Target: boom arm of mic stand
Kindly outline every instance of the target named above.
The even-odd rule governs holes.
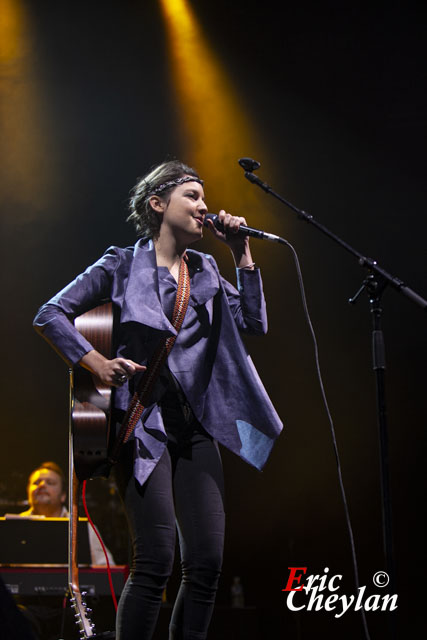
[[[375,260],[364,256],[320,223],[315,220],[312,215],[298,208],[277,193],[266,183],[260,180],[253,172],[245,171],[244,175],[250,182],[256,185],[280,201],[297,214],[299,218],[313,225],[323,233],[358,259],[360,266],[365,267],[371,271],[378,274],[385,279],[386,283],[392,286],[423,309],[427,311],[427,300],[405,285],[403,281],[393,276],[380,267]]]

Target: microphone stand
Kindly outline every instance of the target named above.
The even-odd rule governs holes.
[[[387,424],[385,394],[385,353],[384,338],[381,326],[382,309],[381,304],[381,297],[386,287],[390,285],[423,309],[427,311],[427,301],[410,288],[401,280],[391,275],[379,266],[376,261],[363,255],[313,218],[313,216],[295,206],[273,190],[269,185],[261,180],[252,172],[260,167],[260,163],[249,158],[241,158],[239,163],[245,171],[244,175],[251,182],[270,194],[296,213],[300,219],[312,225],[357,258],[359,265],[368,269],[369,273],[355,295],[348,302],[354,305],[362,292],[367,291],[369,298],[370,309],[372,316],[372,356],[373,368],[376,378],[377,415],[379,434],[382,512],[383,547],[386,565],[390,580],[390,589],[391,593],[395,592],[395,585],[396,581],[393,554],[392,519],[391,501],[389,479],[389,466]]]

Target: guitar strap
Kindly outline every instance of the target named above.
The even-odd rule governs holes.
[[[122,445],[128,441],[134,430],[148,401],[156,381],[169,354],[175,342],[177,336],[170,337],[162,339],[144,373],[132,398],[109,458],[111,464],[116,464]],[[177,292],[175,302],[172,319],[172,324],[178,333],[182,325],[188,305],[190,294],[190,280],[186,255],[181,260],[179,272]]]

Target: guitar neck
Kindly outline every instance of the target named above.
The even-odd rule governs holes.
[[[88,616],[89,611],[83,597],[85,594],[80,592],[79,583],[78,558],[78,538],[77,534],[78,520],[79,486],[79,482],[75,472],[74,465],[72,440],[71,425],[70,426],[69,463],[69,548],[68,579],[70,595],[70,602],[75,612],[75,621],[79,628],[80,636],[83,640],[95,637],[95,626]]]

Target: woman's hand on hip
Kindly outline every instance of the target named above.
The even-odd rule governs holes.
[[[84,367],[96,375],[102,382],[108,386],[120,387],[137,373],[144,371],[146,367],[126,358],[115,358],[110,360],[106,358],[96,350],[92,350],[85,354],[79,363]]]

